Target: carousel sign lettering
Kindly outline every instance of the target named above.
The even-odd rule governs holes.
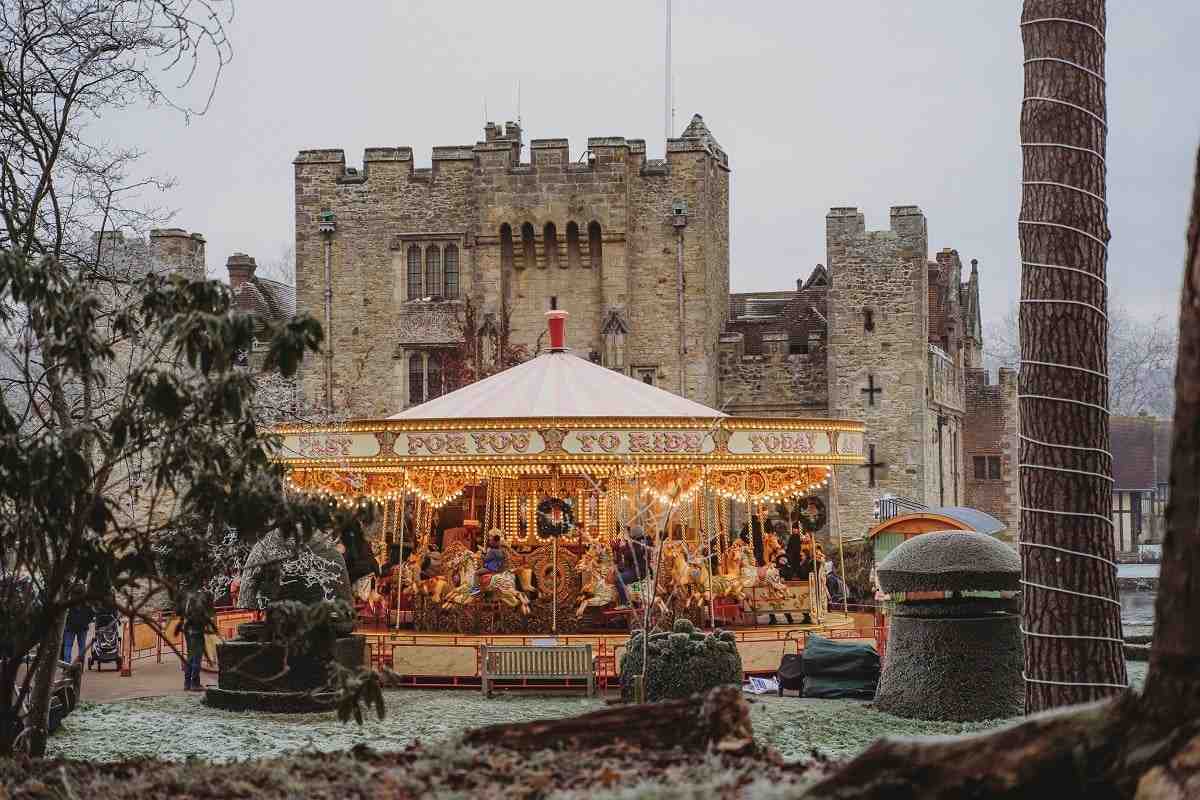
[[[399,456],[420,457],[514,455],[536,454],[544,449],[541,438],[533,431],[421,431],[401,434],[397,439],[394,448],[394,453]]]
[[[584,454],[699,454],[707,452],[705,445],[705,433],[696,431],[576,431],[564,440],[564,449],[571,453]]]
[[[296,450],[302,458],[334,458],[351,456],[353,448],[353,438],[347,435],[327,434],[312,434],[297,436]]]
[[[676,433],[672,432],[648,433],[634,432],[629,434],[630,446],[630,452],[637,453],[702,453],[702,435],[698,433]]]
[[[468,453],[466,435],[461,433],[422,433],[422,434],[408,434],[408,451],[410,455],[455,455]]]
[[[749,436],[752,446],[753,452],[782,453],[810,453],[814,451],[813,444],[813,436],[811,432],[774,434],[753,433]]]
[[[610,453],[619,452],[622,440],[618,434],[611,432],[603,432],[601,433],[576,433],[576,438],[579,442],[579,451],[585,453],[599,452]]]
[[[509,453],[524,453],[528,451],[531,443],[531,437],[529,433],[515,432],[477,432],[471,434],[477,453],[485,453],[502,454]]]
[[[829,434],[825,431],[806,431],[786,432],[766,430],[736,429],[730,433],[728,445],[729,453],[736,455],[790,455],[799,456],[828,454],[832,452]]]

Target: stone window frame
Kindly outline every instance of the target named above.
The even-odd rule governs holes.
[[[973,473],[973,480],[981,480],[994,481],[1003,480],[1002,458],[998,455],[981,454],[983,455],[973,455],[972,459]]]
[[[404,253],[403,290],[400,295],[406,301],[420,300],[429,297],[436,297],[445,300],[460,300],[463,292],[461,255],[466,246],[466,233],[457,231],[421,231],[395,234],[392,238],[390,248]],[[454,253],[456,270],[455,292],[452,297],[448,291],[445,267],[447,250]],[[437,281],[430,282],[430,257],[435,250],[437,261],[433,276]],[[414,290],[414,276],[420,281]]]
[[[448,393],[449,389],[446,384],[447,360],[450,356],[449,351],[439,350],[415,349],[409,351],[405,360],[407,388],[407,408],[435,399]]]
[[[442,248],[436,243],[428,243],[424,250],[425,278],[425,296],[434,297],[444,297],[444,286],[442,268]]]
[[[443,281],[444,288],[443,297],[447,300],[459,300],[460,286],[459,247],[452,242],[447,244],[443,247],[442,262]]]
[[[603,266],[603,232],[601,224],[596,220],[592,220],[587,225],[589,248],[589,258],[587,266],[593,269],[600,270]]]
[[[639,365],[631,367],[631,376],[643,383],[652,386],[657,386],[658,376],[659,371],[657,366],[649,365]],[[648,376],[651,380],[645,380]]]
[[[573,220],[567,222],[566,231],[567,255],[567,268],[577,268],[583,266],[581,251],[579,226],[577,222]]]
[[[423,269],[423,258],[421,247],[414,242],[406,248],[406,289],[405,296],[407,300],[415,300],[423,297],[424,274]],[[414,283],[419,284],[414,292]]]
[[[415,405],[425,402],[426,391],[425,386],[425,369],[424,364],[427,354],[422,351],[414,351],[407,358],[408,401],[408,405]],[[414,383],[414,378],[420,377],[419,383]],[[419,397],[414,397],[418,392],[413,389],[419,389]]]

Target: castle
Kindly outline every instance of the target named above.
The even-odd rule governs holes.
[[[613,369],[733,414],[835,416],[866,421],[869,464],[839,473],[838,521],[848,536],[862,535],[873,522],[876,501],[890,495],[928,505],[972,505],[1016,527],[1016,386],[1010,371],[993,386],[982,368],[977,265],[964,283],[958,253],[945,249],[929,262],[926,219],[916,206],[894,206],[889,231],[868,231],[858,210],[837,207],[828,214],[826,261],[793,291],[729,295],[729,158],[698,114],[677,138],[667,140],[665,160],[647,159],[644,139],[589,138],[586,152],[572,160],[566,139],[533,139],[526,163],[520,125],[487,123],[481,142],[433,148],[431,168],[415,168],[411,147],[368,148],[360,170],[348,167],[342,150],[306,150],[295,158],[296,308],[323,321],[328,341],[322,359],[307,359],[300,377],[307,402],[333,407],[343,396],[357,399],[356,415],[385,416],[449,390],[449,362],[467,335],[489,340],[502,327],[515,343],[536,349],[549,308],[570,311],[572,349]],[[475,330],[463,330],[464,308],[475,309]]]

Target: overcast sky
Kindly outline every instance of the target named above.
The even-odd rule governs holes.
[[[830,206],[859,206],[870,229],[886,228],[889,205],[918,204],[928,216],[931,253],[948,246],[980,262],[985,322],[1001,318],[1018,296],[1017,212],[1020,169],[1017,129],[1022,77],[1018,3],[999,0],[859,0],[843,3],[674,0],[675,135],[699,112],[732,160],[731,282],[735,291],[784,289],[824,260],[824,216]],[[102,121],[104,135],[147,150],[143,168],[178,180],[163,202],[177,211],[174,224],[207,236],[209,273],[225,278],[224,261],[232,251],[249,252],[261,263],[276,259],[293,238],[293,157],[302,148],[344,148],[349,165],[361,165],[363,147],[412,145],[417,167],[429,165],[432,146],[480,140],[485,109],[498,122],[517,117],[517,83],[526,138],[569,137],[575,159],[591,135],[646,138],[652,158],[664,151],[664,0],[529,0],[516,5],[448,0],[429,2],[346,0],[338,5],[301,0],[240,0],[229,31],[234,51],[209,112],[185,127],[177,113],[163,110],[128,112]],[[1110,300],[1143,317],[1177,313],[1185,218],[1200,127],[1200,3],[1195,0],[1113,1],[1108,3]]]

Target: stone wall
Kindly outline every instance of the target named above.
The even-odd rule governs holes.
[[[571,313],[567,344],[582,356],[605,353],[602,326],[615,312],[628,330],[624,340],[624,363],[612,365],[704,403],[717,402],[717,344],[728,296],[728,159],[697,115],[679,139],[668,140],[667,159],[648,163],[644,141],[619,137],[589,138],[586,158],[571,160],[564,139],[532,140],[529,163],[520,162],[522,130],[515,124],[486,126],[484,140],[473,145],[435,147],[431,169],[415,169],[411,148],[368,148],[362,171],[347,169],[342,150],[305,150],[295,158],[297,308],[324,321],[324,249],[328,241],[332,263],[333,323],[326,335],[333,352],[334,395],[368,398],[360,413],[387,415],[404,407],[407,370],[404,345],[413,317],[407,283],[407,253],[452,244],[459,249],[460,297],[470,297],[482,315],[509,313],[513,344],[536,349],[552,302]],[[315,398],[323,393],[324,369],[321,359],[308,359],[302,372],[306,397]],[[333,212],[335,232],[320,231],[322,212]],[[683,277],[683,354],[681,359],[679,278]],[[677,255],[681,238],[683,274],[679,274]],[[686,206],[686,215],[672,213],[679,202]],[[688,373],[681,386],[680,363]]]
[[[1019,513],[1017,454],[1018,416],[1016,371],[1000,368],[997,384],[990,383],[988,371],[982,370],[966,370],[968,411],[963,432],[964,504],[992,515],[1007,525],[1006,537],[1015,542],[1018,535]],[[975,478],[973,458],[977,456],[998,456],[1001,460],[1001,479]]]
[[[890,230],[866,232],[863,214],[854,208],[833,208],[827,216],[827,262],[831,279],[828,315],[828,359],[830,416],[862,420],[866,425],[865,449],[869,455],[873,446],[877,466],[873,486],[869,467],[839,468],[838,474],[843,534],[849,538],[864,534],[873,523],[873,502],[886,492],[920,500],[927,499],[925,468],[930,413],[926,402],[928,337],[927,318],[928,289],[926,220],[915,206],[895,206],[890,211]]]
[[[827,353],[820,340],[807,354],[787,354],[787,333],[764,334],[765,346],[762,355],[749,355],[744,353],[742,333],[728,333],[721,337],[719,408],[733,415],[823,417],[828,415]]]

